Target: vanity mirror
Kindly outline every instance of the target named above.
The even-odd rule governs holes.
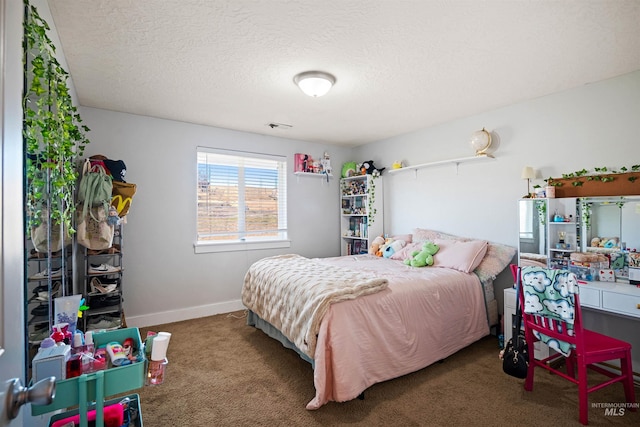
[[[627,196],[613,198],[605,197],[579,198],[583,235],[581,250],[586,251],[613,252],[627,249],[640,251],[640,196]]]
[[[614,271],[616,281],[629,280],[629,266],[634,256],[633,252],[640,251],[640,196],[627,196],[623,197],[603,197],[583,198],[579,199],[579,206],[581,218],[581,232],[583,237],[580,251],[607,254],[610,259],[610,269]]]
[[[640,251],[640,195],[636,196],[541,199],[523,199],[519,201],[519,262],[521,266],[532,265],[555,267],[563,267],[568,265],[568,261],[572,252],[591,252],[608,254],[614,260],[622,256],[625,260],[619,260],[623,265],[611,265],[612,269],[616,270],[616,278],[624,279],[628,274],[628,259],[627,252]]]
[[[548,203],[547,199],[523,199],[519,201],[519,260],[521,266],[528,265],[535,265],[546,266],[548,253],[547,248],[547,225],[548,221],[547,208]]]

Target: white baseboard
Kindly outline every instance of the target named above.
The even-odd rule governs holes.
[[[158,325],[203,317],[232,312],[245,309],[245,307],[240,300],[235,300],[222,303],[219,303],[168,311],[137,316],[126,316],[126,322],[128,327],[137,327],[139,328]]]

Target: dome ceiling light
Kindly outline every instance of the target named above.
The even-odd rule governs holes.
[[[296,75],[293,80],[307,96],[318,97],[325,95],[329,91],[336,81],[335,77],[331,74],[319,71],[308,71]]]

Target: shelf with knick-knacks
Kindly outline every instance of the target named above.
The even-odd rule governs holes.
[[[341,195],[341,255],[351,255],[366,254],[373,239],[383,234],[382,201],[382,177],[374,177],[370,174],[364,174],[341,179],[340,191]]]
[[[571,253],[578,251],[577,242],[577,235],[578,237],[576,218],[576,198],[569,198],[567,199],[546,199],[548,216],[548,247],[549,261],[548,266],[551,268],[569,268]]]

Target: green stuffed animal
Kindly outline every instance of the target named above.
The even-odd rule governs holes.
[[[421,251],[414,251],[411,257],[404,260],[404,264],[409,265],[413,267],[419,267],[430,266],[434,263],[433,256],[438,252],[439,246],[434,243],[430,241],[426,241],[423,245]]]

